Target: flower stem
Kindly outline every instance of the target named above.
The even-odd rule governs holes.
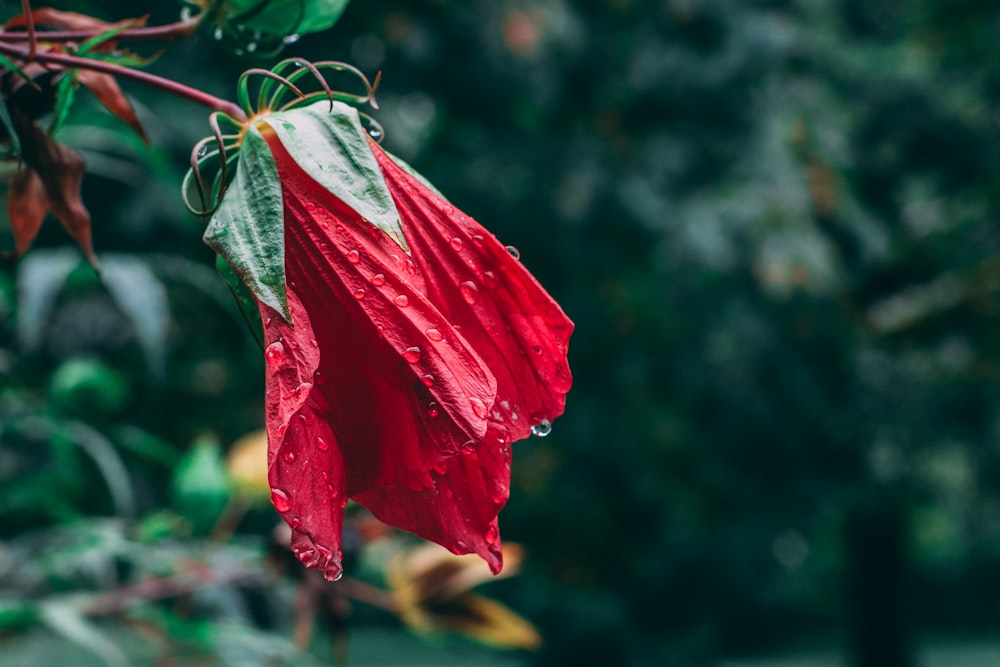
[[[236,104],[166,78],[113,63],[98,60],[51,52],[39,52],[32,57],[29,49],[0,41],[0,52],[24,60],[34,60],[39,62],[55,64],[70,68],[93,70],[136,81],[167,92],[226,114],[238,122],[244,122],[247,118],[242,109]]]

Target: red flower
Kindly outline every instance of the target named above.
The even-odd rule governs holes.
[[[561,414],[571,379],[565,355],[573,323],[513,255],[496,238],[401,167],[375,143],[359,142],[373,172],[391,195],[405,239],[394,238],[366,220],[314,178],[317,146],[286,145],[287,120],[265,117],[256,123],[280,177],[284,227],[284,262],[289,320],[258,298],[264,324],[269,475],[274,506],[293,529],[292,549],[303,563],[335,580],[341,572],[340,538],[343,509],[349,497],[368,508],[382,521],[443,545],[455,553],[478,553],[496,573],[503,567],[497,515],[508,499],[512,442],[526,437]]]

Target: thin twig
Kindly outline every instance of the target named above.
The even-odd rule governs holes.
[[[39,62],[57,64],[69,68],[84,69],[102,72],[129,79],[157,88],[226,114],[239,122],[247,121],[247,117],[241,108],[236,104],[171,80],[143,71],[104,61],[48,52],[36,53],[33,59]],[[0,52],[24,60],[32,60],[30,50],[0,41]]]
[[[37,42],[36,38],[33,14],[31,10],[29,0],[21,0],[22,11],[25,17],[27,35],[29,43],[29,59],[33,60],[37,50]]]
[[[157,26],[134,28],[125,30],[115,36],[115,41],[138,41],[169,40],[189,37],[195,33],[200,23],[204,19],[204,14],[200,14],[193,17],[169,24]],[[70,31],[40,31],[36,33],[45,41],[59,42],[70,41],[83,41],[101,34],[104,30],[72,30]],[[0,37],[9,42],[28,41],[32,39],[29,32],[17,30],[5,30],[0,32]]]

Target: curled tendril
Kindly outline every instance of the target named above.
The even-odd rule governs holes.
[[[210,216],[217,209],[228,186],[232,163],[236,161],[248,124],[253,119],[269,113],[290,110],[324,98],[329,100],[331,112],[335,101],[340,101],[357,106],[367,104],[373,108],[378,108],[374,95],[380,81],[381,73],[376,76],[372,84],[359,69],[348,64],[335,61],[324,61],[313,63],[297,58],[290,58],[280,62],[271,69],[253,68],[243,73],[238,81],[237,94],[238,103],[250,120],[242,123],[221,112],[213,112],[208,119],[213,134],[201,140],[193,148],[190,159],[191,168],[185,176],[182,187],[183,202],[191,212],[203,217]],[[331,72],[351,75],[362,83],[363,93],[354,93],[333,89],[324,75]],[[367,133],[377,142],[381,142],[384,132],[382,126],[366,113],[358,112]],[[255,106],[250,91],[254,79],[259,79]],[[304,87],[309,81],[320,90]]]

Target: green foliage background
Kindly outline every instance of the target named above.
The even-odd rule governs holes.
[[[578,325],[570,347],[575,386],[552,435],[517,447],[511,503],[501,516],[504,538],[525,544],[529,557],[524,575],[493,590],[538,625],[547,641],[540,652],[511,658],[526,664],[700,665],[746,656],[827,651],[857,665],[912,665],[932,639],[994,637],[1000,620],[1000,307],[999,297],[1000,67],[995,54],[1000,14],[995,2],[848,0],[470,0],[354,0],[333,29],[301,37],[284,55],[351,61],[367,73],[384,72],[379,97],[387,147],[414,165],[454,202],[511,244]],[[0,273],[0,535],[9,540],[127,509],[103,483],[99,460],[70,444],[78,427],[102,435],[136,483],[135,513],[147,517],[171,502],[170,480],[191,445],[208,432],[224,446],[261,424],[262,363],[212,268],[199,221],[183,212],[177,190],[191,144],[208,133],[202,109],[130,84],[155,149],[145,149],[104,113],[79,106],[60,136],[89,159],[84,197],[94,216],[95,246],[107,265],[119,261],[132,284],[146,276],[145,315],[130,312],[84,269],[52,250],[67,240],[49,223],[34,254],[42,275],[70,275],[41,328],[25,333],[23,262]],[[273,62],[239,55],[204,31],[198,39],[175,44],[151,69],[231,99],[239,71]],[[115,19],[135,13],[133,2],[53,3]],[[149,3],[153,23],[175,20],[175,3]]]

